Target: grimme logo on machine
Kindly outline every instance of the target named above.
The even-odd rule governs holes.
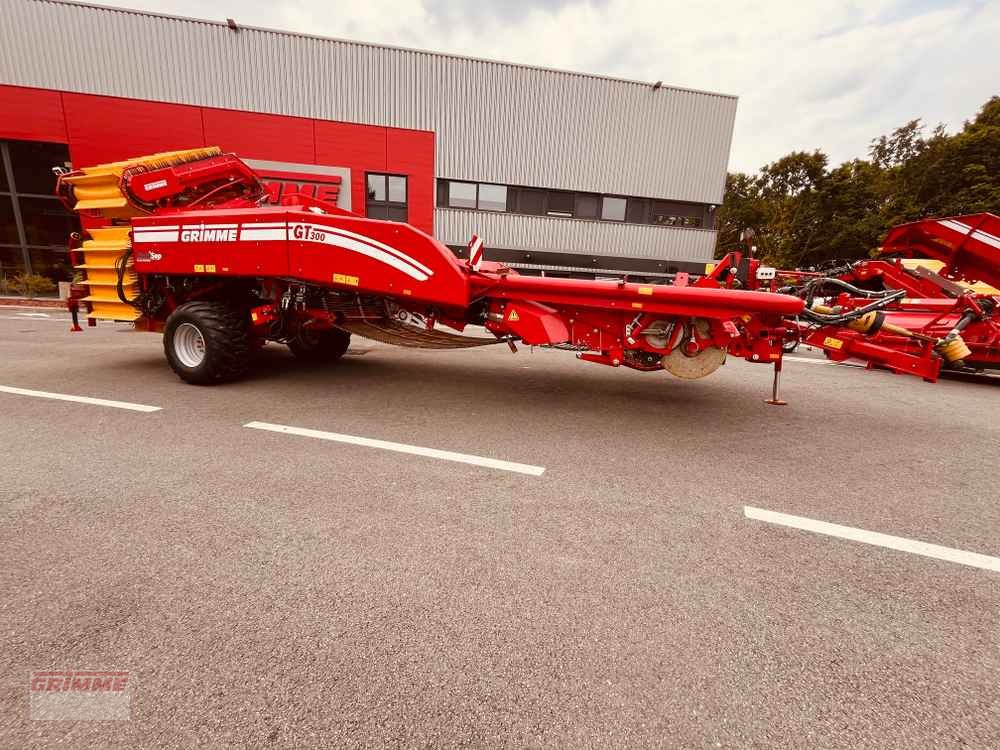
[[[272,204],[278,204],[283,196],[295,193],[301,193],[317,199],[332,203],[345,210],[351,210],[351,172],[349,168],[332,166],[247,159],[245,161],[257,174],[263,184]]]
[[[237,225],[234,224],[222,227],[217,227],[185,228],[181,230],[180,237],[181,242],[213,242],[236,241],[237,237]]]

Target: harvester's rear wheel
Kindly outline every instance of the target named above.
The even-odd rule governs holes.
[[[299,328],[297,335],[288,341],[289,348],[296,357],[304,361],[312,363],[331,363],[337,361],[347,352],[350,342],[351,336],[349,332],[339,329],[312,330],[308,327]]]
[[[253,349],[251,343],[247,315],[222,301],[195,301],[183,304],[173,311],[166,323],[163,340],[166,357],[172,369],[184,381],[192,384],[205,385],[234,380],[245,374],[251,360]]]

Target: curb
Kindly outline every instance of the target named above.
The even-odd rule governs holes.
[[[65,301],[59,300],[33,299],[0,298],[0,307],[7,308],[22,308],[45,309],[66,309]]]

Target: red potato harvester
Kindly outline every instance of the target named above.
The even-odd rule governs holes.
[[[876,259],[842,263],[821,273],[780,272],[787,285],[778,291],[799,295],[807,304],[799,334],[803,342],[821,349],[833,360],[857,359],[897,372],[917,375],[933,383],[943,368],[953,371],[976,372],[1000,368],[1000,217],[983,213],[942,219],[927,219],[895,227],[886,237]]]
[[[585,361],[646,371],[665,370],[681,378],[705,377],[724,363],[727,354],[775,366],[774,403],[785,342],[838,332],[854,334],[831,357],[871,355],[861,344],[890,333],[884,320],[877,330],[859,331],[857,321],[900,302],[890,293],[846,297],[827,309],[807,309],[821,283],[840,283],[846,293],[861,289],[838,277],[794,273],[781,276],[745,252],[730,253],[708,275],[695,279],[678,272],[668,285],[526,276],[483,258],[483,242],[473,237],[468,260],[460,260],[444,245],[410,225],[366,218],[304,195],[282,196],[280,205],[270,205],[257,175],[234,155],[209,148],[165,153],[58,174],[57,194],[81,216],[88,238],[73,242],[72,260],[82,276],[68,303],[74,314],[82,307],[90,325],[99,319],[132,321],[138,330],[163,331],[165,355],[172,369],[187,383],[210,384],[236,379],[249,369],[254,352],[267,341],[284,342],[300,359],[333,362],[345,354],[352,334],[403,346],[445,349],[505,343],[516,351],[516,342],[573,350]],[[956,321],[946,337],[908,331],[898,355],[940,364],[949,352],[959,353],[960,327]],[[933,379],[937,373],[931,363],[918,368],[895,367]],[[483,326],[487,336],[463,333],[468,326]],[[982,303],[968,310],[985,314]],[[779,291],[778,278],[791,283]]]

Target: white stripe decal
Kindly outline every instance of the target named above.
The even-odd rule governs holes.
[[[216,224],[200,223],[202,224],[191,224],[183,225],[181,229],[236,229],[239,225],[234,223]]]
[[[287,240],[287,230],[283,228],[251,229],[244,228],[241,232],[240,236],[240,240],[245,241],[262,241],[283,240]]]
[[[1000,249],[1000,239],[988,233],[978,230],[973,233],[972,236],[982,242],[996,248]]]
[[[158,242],[177,242],[180,234],[176,231],[158,232],[142,232],[136,231],[133,235],[133,242],[137,244],[139,243]]]
[[[68,401],[143,412],[152,412],[161,410],[161,407],[111,400],[33,390],[7,386],[0,386],[0,392],[8,393],[16,395],[31,396],[63,401]]]
[[[468,464],[536,476],[541,476],[546,469],[543,467],[460,453],[343,434],[255,421],[243,425],[250,428],[356,445]]]
[[[963,223],[951,220],[940,220],[937,222],[941,225],[960,233],[967,234],[972,228]]]
[[[972,231],[972,227],[961,222],[950,220],[938,220],[939,224],[960,233],[968,235],[970,234],[973,238],[991,246],[1000,249],[1000,238],[981,230]]]
[[[347,237],[358,240],[388,252],[412,265],[429,276],[433,275],[433,271],[408,255],[397,249],[382,243],[369,237],[336,227],[323,227],[323,228],[345,237]]]
[[[382,249],[386,246],[377,247],[373,244],[333,232],[330,227],[320,225],[300,224],[294,224],[289,225],[289,237],[293,238],[292,230],[300,226],[310,231],[311,238],[303,241],[331,245],[364,255],[382,263],[388,265],[418,281],[426,281],[433,272],[426,272],[397,257],[401,255],[415,265],[415,261],[391,248],[395,254],[391,254]],[[353,235],[365,239],[360,235]]]
[[[843,539],[910,553],[988,570],[1000,573],[1000,558],[876,532],[811,519],[748,506],[744,506],[744,516],[748,518]]]
[[[158,231],[179,230],[180,226],[178,225],[150,225],[146,226],[141,226],[135,227],[135,231]]]

